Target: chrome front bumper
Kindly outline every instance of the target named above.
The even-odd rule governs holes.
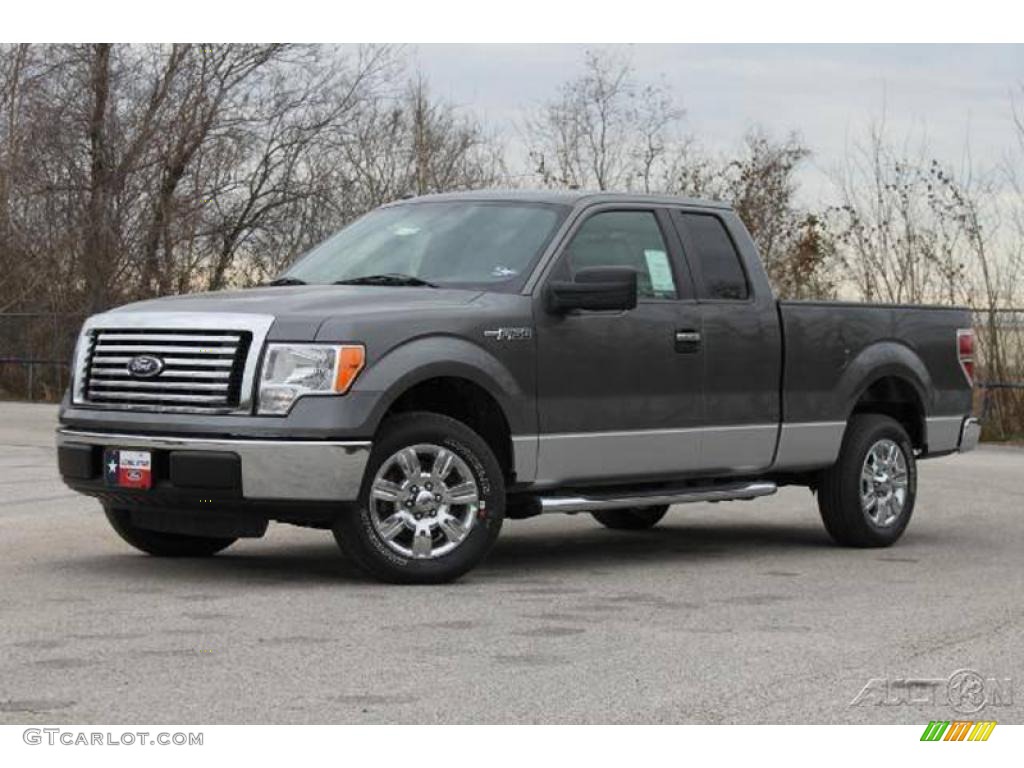
[[[366,440],[349,442],[192,438],[86,432],[61,428],[57,430],[57,447],[67,445],[88,445],[118,448],[137,448],[158,451],[190,451],[221,452],[239,456],[243,498],[257,500],[352,501],[357,498],[372,444]]]
[[[974,450],[977,446],[980,438],[981,428],[981,423],[978,418],[970,417],[965,419],[961,428],[958,450],[962,453]]]

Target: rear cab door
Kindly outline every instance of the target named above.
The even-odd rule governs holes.
[[[707,208],[673,207],[670,214],[693,278],[702,329],[701,347],[704,370],[706,424],[702,444],[702,469],[709,474],[747,474],[767,469],[774,461],[781,416],[782,339],[776,302],[756,248],[739,218],[732,211]]]

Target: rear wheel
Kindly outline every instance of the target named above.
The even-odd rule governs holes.
[[[669,509],[668,505],[642,507],[596,511],[591,513],[595,519],[607,528],[619,530],[641,530],[648,529],[654,526],[662,519]]]
[[[208,557],[228,547],[238,539],[232,538],[212,538],[162,532],[141,528],[132,523],[130,510],[108,506],[104,508],[108,520],[115,531],[124,541],[139,550],[155,556],[166,557]]]
[[[406,413],[388,420],[381,429],[366,470],[357,509],[339,516],[333,531],[341,548],[361,569],[382,580],[399,583],[443,583],[459,577],[482,561],[493,545],[503,524],[505,501],[504,479],[498,462],[486,441],[461,422],[433,413]]]
[[[860,414],[852,418],[845,434],[838,461],[823,473],[818,493],[818,505],[825,526],[832,538],[839,544],[857,547],[883,547],[891,545],[900,538],[911,518],[916,498],[916,464],[912,444],[904,428],[892,418],[877,414]]]

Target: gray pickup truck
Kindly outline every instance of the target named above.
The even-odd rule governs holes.
[[[458,577],[482,561],[506,520],[554,512],[588,512],[608,528],[635,530],[653,527],[674,503],[759,498],[786,484],[811,488],[829,534],[840,544],[861,547],[889,546],[901,536],[915,507],[916,460],[975,448],[980,426],[971,416],[974,337],[966,309],[776,301],[747,230],[727,205],[691,199],[591,193],[452,193],[405,200],[374,210],[309,252],[273,283],[259,288],[147,300],[91,317],[82,329],[57,434],[60,473],[71,488],[99,499],[116,533],[139,550],[162,556],[211,556],[241,537],[263,536],[270,520],[332,530],[343,551],[368,574],[394,582],[442,582]]]

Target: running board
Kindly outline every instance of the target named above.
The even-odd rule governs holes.
[[[724,484],[714,486],[679,488],[663,488],[655,490],[626,493],[596,493],[567,496],[540,497],[541,512],[546,513],[572,513],[645,506],[655,506],[688,503],[751,499],[774,494],[778,489],[774,482],[760,481],[755,482]]]

